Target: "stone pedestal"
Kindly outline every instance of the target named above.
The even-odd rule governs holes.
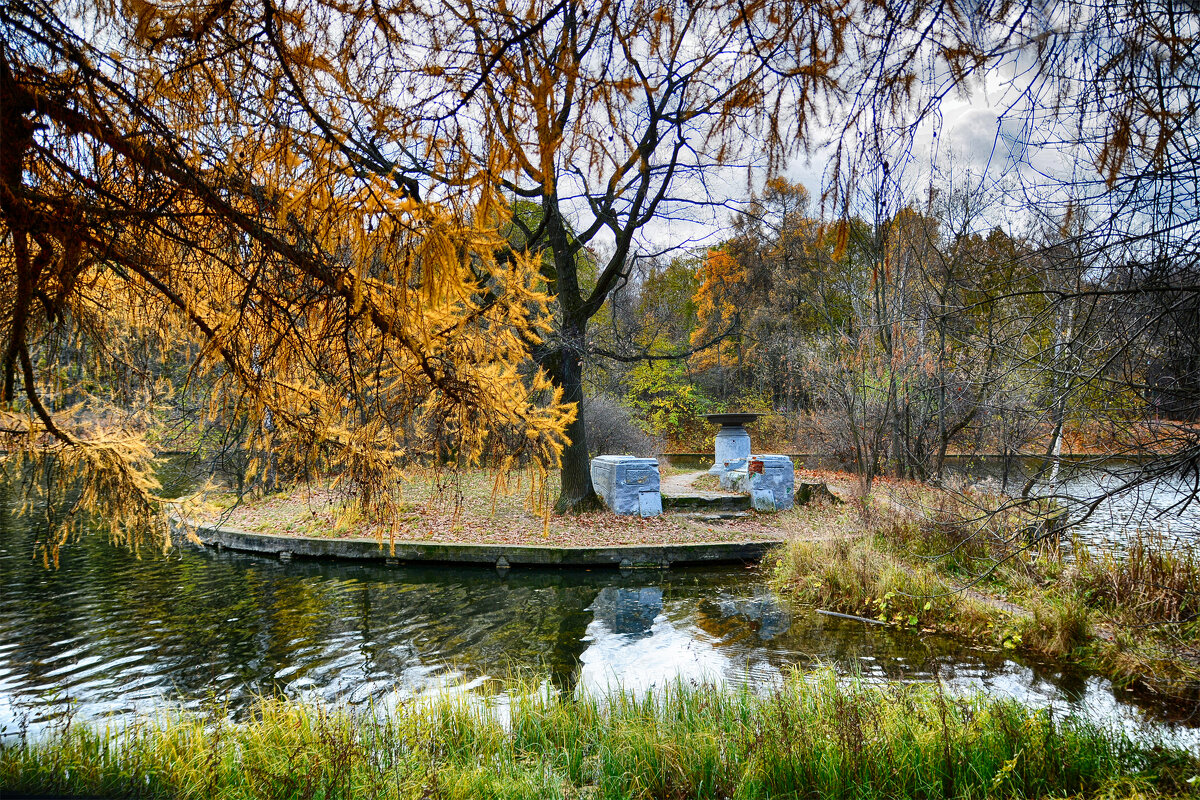
[[[743,468],[751,452],[751,443],[749,435],[744,426],[758,418],[760,414],[748,412],[735,412],[733,413],[711,414],[705,416],[709,421],[721,425],[714,442],[714,463],[708,473],[722,477],[729,470]]]
[[[718,474],[745,466],[746,460],[751,454],[751,442],[749,434],[744,427],[727,425],[722,427],[715,436],[714,453],[714,464],[709,472],[713,474]]]

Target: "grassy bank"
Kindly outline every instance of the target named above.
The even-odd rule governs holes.
[[[509,725],[460,701],[444,700],[429,706],[405,706],[383,717],[266,701],[242,724],[172,717],[117,731],[75,726],[43,741],[0,749],[0,785],[13,792],[133,797],[312,798],[719,798],[814,797],[829,798],[1132,797],[1189,795],[1200,766],[1191,754],[1132,743],[1120,734],[1011,703],[947,697],[931,685],[840,685],[828,673],[805,679],[794,676],[772,695],[699,687],[675,687],[656,699],[618,696],[607,701],[544,699],[530,692],[512,703]]]
[[[604,510],[564,516],[549,514],[547,505],[558,493],[558,475],[548,475],[543,493],[530,497],[531,475],[522,469],[503,475],[481,468],[457,472],[413,471],[402,485],[404,508],[394,533],[398,540],[454,542],[480,544],[541,544],[559,546],[642,545],[778,539],[779,531],[771,517],[749,517],[715,524],[678,515],[665,515],[644,520],[636,515],[617,516]],[[389,531],[361,514],[342,492],[327,485],[305,484],[268,496],[239,498],[230,492],[211,491],[188,512],[197,519],[254,532],[331,538],[388,536]]]
[[[1019,512],[985,513],[1001,501],[984,496],[952,495],[913,485],[882,486],[868,504],[825,509],[824,523],[837,534],[821,540],[792,539],[776,564],[777,583],[798,603],[867,617],[915,630],[947,632],[980,643],[1081,664],[1112,679],[1117,684],[1173,703],[1194,704],[1200,697],[1200,559],[1192,552],[1172,550],[1159,541],[1135,536],[1120,559],[1074,547],[1075,559],[1066,559],[1055,542],[1029,545],[1030,516]]]

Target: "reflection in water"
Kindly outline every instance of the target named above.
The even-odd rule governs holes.
[[[23,724],[36,726],[72,708],[80,718],[101,718],[176,704],[195,709],[214,698],[227,702],[236,714],[253,696],[279,693],[334,702],[388,701],[463,684],[485,691],[499,686],[492,680],[518,673],[546,675],[560,692],[599,691],[616,683],[636,691],[677,680],[772,686],[791,669],[830,664],[870,679],[933,680],[1077,712],[1135,729],[1147,724],[1100,679],[1007,659],[1000,653],[966,649],[949,640],[808,614],[793,616],[771,596],[760,573],[737,568],[620,573],[613,571],[512,571],[504,577],[489,569],[406,568],[275,560],[182,547],[165,556],[145,552],[140,559],[89,536],[64,551],[61,569],[48,572],[33,555],[33,535],[26,525],[0,513],[0,725],[10,733]]]
[[[662,611],[663,603],[663,592],[661,588],[649,587],[635,588],[613,587],[605,587],[598,594],[591,608],[596,622],[606,625],[611,632],[616,634],[645,635],[649,634],[655,620]]]
[[[751,598],[721,597],[714,600],[706,598],[700,602],[698,623],[703,629],[720,637],[720,631],[743,624],[762,641],[769,641],[787,632],[791,626],[791,618],[788,611],[766,587],[758,587]]]
[[[743,681],[751,678],[746,671],[738,669],[729,651],[714,647],[713,643],[695,635],[684,620],[678,620],[677,615],[664,614],[644,633],[620,633],[610,628],[603,619],[597,618],[587,629],[585,640],[587,647],[581,657],[580,685],[590,692],[601,692],[618,687],[638,693],[677,681],[696,684],[717,682],[728,677]]]

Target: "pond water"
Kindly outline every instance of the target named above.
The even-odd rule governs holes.
[[[61,717],[100,719],[174,706],[197,709],[220,701],[235,714],[257,696],[279,694],[342,703],[384,703],[440,690],[469,690],[489,699],[502,695],[505,679],[515,675],[545,678],[560,692],[653,689],[675,680],[773,686],[791,669],[827,665],[871,679],[942,680],[955,691],[977,690],[1081,715],[1135,732],[1200,748],[1200,732],[1189,725],[1163,721],[1179,709],[1139,707],[1098,677],[962,646],[950,640],[802,612],[792,614],[772,596],[762,571],[738,567],[625,572],[604,570],[510,571],[506,576],[489,569],[405,568],[265,559],[187,546],[139,557],[108,544],[100,533],[65,548],[59,570],[46,570],[34,555],[32,522],[0,509],[0,734],[35,731]]]
[[[1168,545],[1200,546],[1200,475],[1161,478],[1125,491],[1118,491],[1141,474],[1143,466],[1136,459],[1064,458],[1056,481],[1052,486],[1042,481],[1034,491],[1034,495],[1052,495],[1075,519],[1084,518],[1071,529],[1075,543],[1119,556],[1132,533],[1139,533]],[[1000,457],[947,456],[946,470],[951,482],[995,493],[1004,492],[1019,496],[1027,481],[1042,469],[1042,459],[1022,457],[1009,458],[1007,465]],[[848,465],[833,458],[796,455],[796,466],[819,470],[844,470]],[[710,454],[672,454],[670,464],[683,469],[703,469],[713,464]]]
[[[1098,550],[1119,554],[1133,533],[1161,542],[1165,546],[1200,546],[1200,502],[1194,502],[1196,491],[1189,481],[1182,478],[1165,478],[1150,484],[1136,487],[1112,497],[1105,497],[1108,493],[1121,489],[1135,465],[1124,469],[1114,467],[1107,471],[1077,470],[1068,474],[1055,490],[1057,495],[1076,499],[1080,513],[1095,498],[1103,498],[1073,530],[1076,540]]]

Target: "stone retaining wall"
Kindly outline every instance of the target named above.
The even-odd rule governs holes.
[[[492,565],[503,569],[513,566],[568,567],[666,568],[675,565],[757,562],[783,541],[760,541],[650,545],[621,545],[594,547],[567,547],[528,545],[468,544],[428,542],[396,542],[393,548],[374,539],[343,539],[282,536],[250,532],[215,526],[197,526],[194,531],[203,544],[210,547],[275,556],[282,559],[301,558],[370,561],[397,565],[410,562]]]

